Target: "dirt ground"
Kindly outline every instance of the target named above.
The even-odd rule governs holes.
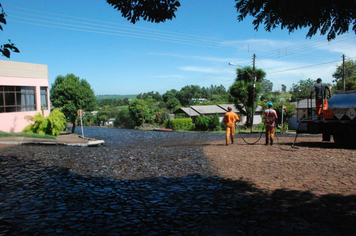
[[[204,149],[205,153],[211,164],[220,177],[229,178],[235,180],[243,179],[250,182],[257,187],[270,191],[282,188],[292,190],[309,191],[316,195],[329,194],[356,195],[356,149],[351,149],[339,148],[332,142],[321,142],[321,137],[307,138],[298,138],[296,143],[292,149],[294,137],[282,137],[272,146],[265,146],[262,139],[256,145],[249,145],[240,138],[238,138],[237,143],[227,146],[221,142],[213,142]],[[257,139],[245,139],[249,143],[254,143]]]

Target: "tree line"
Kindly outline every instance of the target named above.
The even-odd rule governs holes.
[[[212,85],[209,87],[201,87],[197,85],[188,85],[178,90],[172,89],[166,92],[162,95],[155,91],[145,92],[138,95],[133,99],[103,99],[98,102],[90,85],[85,79],[81,79],[73,74],[69,74],[65,76],[58,76],[53,84],[50,92],[52,105],[57,108],[61,108],[66,117],[67,121],[73,123],[73,127],[72,132],[74,132],[78,116],[78,110],[81,109],[86,112],[84,118],[85,125],[100,125],[109,120],[109,118],[115,118],[115,127],[132,128],[145,124],[157,126],[164,126],[169,119],[169,115],[181,107],[186,107],[194,105],[207,105],[226,104],[233,103],[242,115],[247,117],[246,126],[252,125],[251,119],[253,110],[259,105],[265,108],[268,102],[274,102],[277,112],[281,112],[281,105],[285,106],[285,122],[294,112],[294,106],[290,103],[309,97],[311,88],[315,83],[315,79],[308,78],[308,79],[293,83],[288,93],[286,86],[282,85],[280,90],[273,91],[273,83],[265,78],[266,73],[260,69],[253,70],[250,66],[236,69],[236,78],[233,84],[227,89],[222,85]],[[336,84],[333,86],[333,90],[339,90],[343,88],[344,78],[346,90],[352,90],[356,89],[356,61],[350,60],[346,60],[344,64],[337,66],[336,70],[332,75]],[[98,111],[93,115],[91,111]]]

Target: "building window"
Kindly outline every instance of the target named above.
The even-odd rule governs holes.
[[[0,86],[0,112],[15,112],[28,111],[32,111],[36,110],[35,91],[35,87],[15,86]]]
[[[48,110],[47,93],[47,87],[41,87],[40,89],[41,105],[41,109],[46,110]]]

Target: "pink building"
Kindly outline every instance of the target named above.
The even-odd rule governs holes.
[[[42,113],[42,108],[44,116],[48,116],[50,112],[49,91],[49,87],[48,70],[47,65],[17,62],[0,60],[0,130],[7,132],[21,132],[24,127],[30,123],[24,117],[29,115],[32,116],[39,112]]]

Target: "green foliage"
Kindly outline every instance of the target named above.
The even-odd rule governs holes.
[[[105,115],[100,115],[99,118],[99,120],[105,122],[109,120],[109,118]]]
[[[234,82],[234,84],[230,87],[229,91],[236,108],[239,110],[240,114],[246,116],[246,125],[250,126],[252,122],[252,103],[254,106],[254,110],[256,110],[258,103],[258,99],[260,92],[261,94],[262,87],[260,83],[256,83],[255,92],[255,99],[253,99],[253,95],[254,91],[253,82],[247,82],[239,80],[239,81]]]
[[[309,78],[306,80],[301,80],[296,84],[293,83],[291,88],[290,90],[291,96],[292,94],[291,100],[292,102],[307,98],[310,96],[310,91],[312,90],[313,86],[315,83],[315,81]]]
[[[238,109],[240,113],[246,116],[246,125],[251,126],[252,124],[252,106],[255,111],[258,104],[258,99],[262,90],[262,83],[266,74],[262,69],[255,69],[255,72],[252,67],[246,66],[248,67],[238,68],[236,69],[237,77],[233,85],[229,89],[229,93],[234,103],[236,108]],[[255,75],[256,79],[254,88],[254,79],[253,75]]]
[[[203,131],[204,131],[208,130],[209,126],[209,119],[208,117],[203,115],[204,116],[198,116],[195,121],[195,126],[196,130]]]
[[[332,40],[338,35],[343,34],[348,32],[350,27],[356,34],[356,6],[355,1],[351,0],[336,1],[334,0],[312,1],[308,0],[290,0],[286,1],[282,0],[276,1],[270,1],[264,0],[260,1],[250,0],[246,0],[242,1],[236,1],[236,7],[238,14],[238,20],[241,21],[249,15],[254,18],[253,23],[255,30],[258,30],[259,26],[263,25],[264,29],[269,32],[273,29],[278,28],[282,29],[286,28],[291,33],[298,29],[310,27],[306,36],[311,38],[311,37],[319,32],[322,35],[327,35],[327,40]]]
[[[134,24],[139,20],[143,20],[156,23],[164,22],[168,19],[170,20],[174,17],[176,12],[180,6],[180,2],[177,0],[164,0],[166,1],[158,0],[152,0],[148,1],[142,0],[137,1],[127,0],[107,0],[108,5],[109,4],[122,13],[122,16],[126,18],[129,21]]]
[[[66,125],[66,120],[64,114],[60,111],[61,110],[57,108],[52,111],[48,117],[43,117],[41,113],[37,113],[36,115],[32,116],[27,116],[26,118],[34,123],[29,125],[28,125],[24,128],[22,132],[35,133],[42,135],[46,135],[44,134],[50,135],[57,136],[65,129]]]
[[[97,104],[94,92],[89,84],[85,79],[81,79],[73,74],[68,74],[65,76],[58,76],[53,84],[50,92],[52,105],[57,108],[62,108],[62,111],[65,115],[68,120],[73,123],[72,132],[75,132],[75,122],[77,118],[77,111],[80,109],[87,111],[93,111],[96,107]]]
[[[342,65],[338,66],[336,70],[333,74],[332,76],[335,78],[334,82],[336,82],[336,90],[344,90],[343,74],[345,78],[345,90],[356,90],[356,60],[354,61],[350,59],[345,61],[344,66]],[[344,73],[342,72],[345,71]]]
[[[153,119],[151,111],[148,108],[146,101],[139,99],[134,99],[129,103],[129,107],[128,107],[131,120],[132,120],[135,125],[135,126],[139,126],[144,123],[152,123]]]
[[[174,130],[189,130],[192,126],[192,119],[190,118],[182,118],[178,119],[174,119],[169,121],[167,126],[169,127],[167,128],[172,128]]]
[[[136,98],[138,96],[135,94],[131,94],[133,95],[96,95],[96,99],[98,102],[99,103],[103,101],[104,100],[119,100],[128,101],[128,100]],[[128,105],[127,103],[126,105]]]
[[[217,113],[216,112],[214,116],[209,116],[209,117],[202,115],[204,116],[198,116],[195,121],[195,129],[199,131],[208,131],[206,130],[215,131],[221,130],[221,127],[219,117]]]
[[[5,44],[1,45],[0,46],[0,54],[8,58],[10,58],[11,52],[19,53],[20,52],[16,46],[9,40],[8,40],[9,42]],[[4,25],[7,23],[6,18],[5,20],[6,15],[3,8],[2,7],[1,3],[0,5],[0,11],[1,9],[0,16],[0,24],[5,24]],[[0,25],[0,30],[3,30],[3,27]]]
[[[120,110],[115,118],[116,118],[114,124],[115,127],[128,128],[134,128],[135,126],[135,124],[133,120],[131,119],[130,114],[128,107],[125,107]]]
[[[211,130],[221,130],[219,115],[216,113],[215,114],[212,118],[211,127],[210,125]]]
[[[41,135],[34,133],[23,132],[15,133],[11,132],[9,133],[1,131],[0,132],[0,137],[27,137],[34,138],[51,139],[56,139],[56,137],[51,135]]]
[[[258,126],[257,124],[255,128],[258,130],[260,130],[264,129],[265,124],[263,123],[259,123]]]
[[[271,93],[273,89],[273,83],[270,81],[266,79],[265,79],[261,82],[262,88],[262,92],[265,93]]]

